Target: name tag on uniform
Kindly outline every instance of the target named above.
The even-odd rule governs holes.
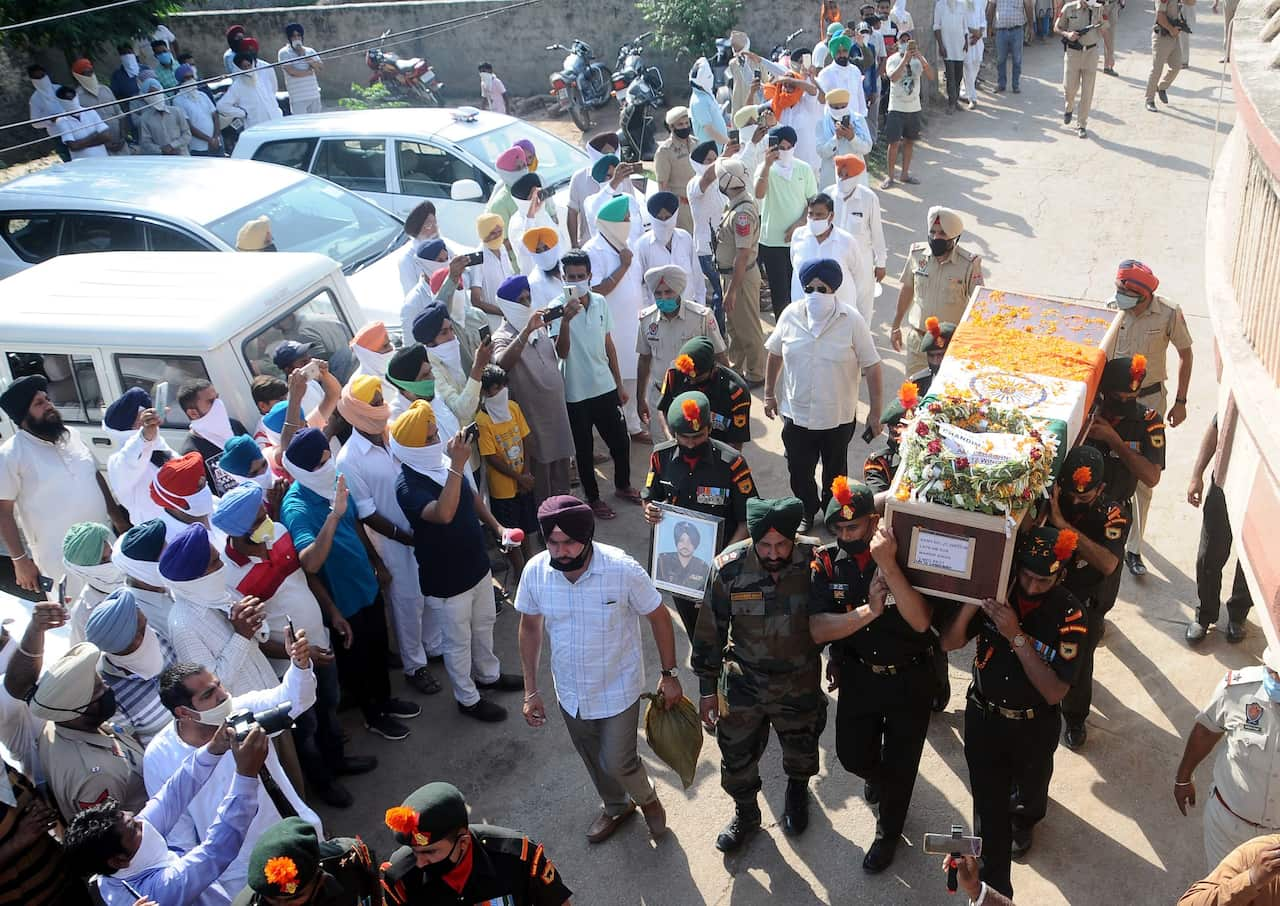
[[[833,583],[829,587],[835,600],[842,600],[847,596],[849,584],[841,583],[839,584]]]
[[[659,340],[659,326],[657,322],[653,322],[648,325],[646,329],[646,338],[649,343],[657,343]]]
[[[725,488],[709,487],[701,486],[696,488],[696,500],[697,504],[716,506],[724,505],[727,501],[729,497],[729,489]]]
[[[731,592],[731,601],[759,601],[764,599],[763,591],[758,590],[752,591]]]

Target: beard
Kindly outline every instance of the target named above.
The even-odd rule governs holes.
[[[49,442],[55,443],[66,437],[69,433],[62,420],[60,413],[54,410],[40,419],[29,416],[23,421],[23,428],[36,437]]]

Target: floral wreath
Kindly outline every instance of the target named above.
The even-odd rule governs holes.
[[[1028,416],[1018,409],[995,404],[989,399],[947,385],[942,395],[919,402],[914,384],[904,385],[899,399],[908,410],[902,442],[903,466],[896,497],[904,501],[913,496],[960,509],[991,514],[1008,514],[1030,506],[1036,498],[1047,495],[1057,443],[1055,434],[1043,435]],[[943,423],[974,433],[997,433],[1023,435],[1016,445],[1022,456],[997,463],[979,463],[945,445],[939,427]]]

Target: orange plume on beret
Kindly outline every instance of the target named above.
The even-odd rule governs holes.
[[[1147,360],[1145,356],[1141,354],[1137,354],[1132,357],[1130,372],[1132,378],[1140,384],[1146,375],[1147,369]]]
[[[840,503],[842,507],[846,507],[850,505],[852,501],[852,493],[847,476],[841,475],[835,478],[832,483],[831,490],[834,498]]]
[[[297,891],[299,876],[297,866],[291,858],[280,856],[268,860],[264,867],[264,875],[266,880],[286,894],[293,894]]]
[[[681,411],[683,415],[688,422],[690,427],[695,431],[701,430],[701,408],[695,400],[691,399],[685,399],[681,404]]]
[[[398,833],[405,835],[413,835],[417,830],[418,815],[413,809],[406,806],[397,806],[385,811],[384,821],[386,826]]]
[[[941,325],[939,319],[935,316],[931,316],[926,319],[925,325],[927,332],[931,334],[935,339],[939,338],[941,334]]]
[[[692,358],[686,354],[681,354],[674,360],[674,368],[690,378],[696,373],[696,366]]]
[[[1081,466],[1073,471],[1072,480],[1078,493],[1082,493],[1087,490],[1093,479],[1091,467],[1086,466]]]
[[[1072,556],[1076,549],[1078,541],[1078,537],[1077,533],[1069,529],[1064,529],[1059,532],[1058,539],[1055,544],[1053,550],[1055,558],[1060,562],[1065,561]]]
[[[899,401],[904,409],[910,410],[915,408],[919,402],[919,389],[916,383],[908,381],[903,383],[900,388],[898,396]]]

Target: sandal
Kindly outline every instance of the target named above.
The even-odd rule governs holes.
[[[605,503],[598,499],[590,503],[591,509],[596,518],[604,520],[611,520],[616,518],[616,513]]]
[[[632,487],[615,490],[615,496],[629,503],[639,505],[643,502],[639,491]]]
[[[903,176],[900,180],[902,183],[912,185],[919,185],[920,181],[913,176]]]

